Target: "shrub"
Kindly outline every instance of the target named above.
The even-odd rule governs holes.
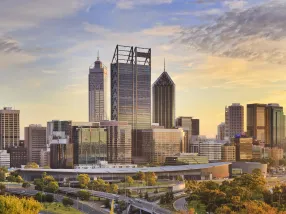
[[[25,181],[22,185],[23,188],[29,188],[31,186],[30,183],[26,182]]]
[[[74,204],[73,200],[67,197],[64,197],[62,201],[63,205],[66,206],[72,206]]]
[[[85,201],[89,200],[91,194],[90,193],[90,192],[83,190],[81,190],[77,192],[77,196],[82,200],[87,200]]]
[[[39,192],[34,196],[35,200],[36,200],[40,202],[45,202],[46,200],[46,195],[44,194],[45,193]]]
[[[51,203],[54,201],[54,196],[51,194],[47,194],[45,197],[45,201]]]

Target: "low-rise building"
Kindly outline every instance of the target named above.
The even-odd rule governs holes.
[[[181,165],[198,164],[204,164],[208,163],[208,157],[206,156],[199,156],[198,153],[180,153],[173,156],[166,157],[165,161],[165,165]]]
[[[221,160],[226,162],[231,161],[229,162],[234,161],[235,161],[236,155],[235,157],[236,151],[235,153],[236,149],[234,145],[223,145],[222,148],[222,152],[221,150],[222,156]]]
[[[264,148],[262,146],[258,145],[253,145],[252,148],[252,159],[257,160],[259,160],[263,158],[263,152]]]
[[[26,165],[28,160],[27,157],[27,148],[21,147],[13,147],[8,149],[8,153],[10,154],[10,167],[19,168],[21,168],[21,165]]]
[[[8,150],[0,150],[0,167],[5,167],[10,168],[10,154],[6,151]]]

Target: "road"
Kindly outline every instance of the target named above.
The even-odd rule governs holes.
[[[73,207],[87,214],[106,214],[106,211],[102,211],[98,209],[99,208],[91,205],[92,202],[88,203],[84,203],[78,200],[71,199],[75,202],[74,203]],[[6,189],[6,192],[12,193],[12,194],[28,196],[32,196],[36,195],[39,191],[31,189],[27,189],[14,187],[15,188],[12,188]],[[55,194],[53,194],[56,201],[61,202],[64,197],[63,195]],[[52,193],[48,193],[46,194],[50,194]]]
[[[124,201],[125,202],[132,205],[134,207],[145,211],[150,213],[159,214],[171,214],[171,211],[164,209],[160,207],[155,203],[149,202],[144,200],[131,198],[125,196],[108,193],[90,190],[86,190],[90,192],[92,196],[94,196],[102,198],[106,198],[112,200]],[[60,187],[59,190],[64,193],[76,194],[80,189],[67,187]]]
[[[187,206],[186,206],[187,204],[185,199],[187,198],[185,197],[183,197],[178,199],[173,203],[173,207],[174,207],[176,211],[187,211]]]

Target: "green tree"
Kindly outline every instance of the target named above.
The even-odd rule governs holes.
[[[50,182],[46,185],[44,189],[45,189],[45,191],[49,192],[54,193],[58,191],[59,187],[58,183],[55,181],[51,181],[53,182]]]
[[[6,186],[2,183],[0,183],[0,194],[3,195],[5,194]]]
[[[66,206],[73,206],[74,203],[73,200],[67,197],[64,197],[62,201],[63,205]]]
[[[145,176],[145,179],[147,186],[152,186],[156,185],[157,179],[156,174],[153,172],[147,172]]]
[[[40,192],[39,192],[34,196],[35,200],[36,200],[40,202],[41,202],[41,203],[46,201],[46,195],[44,193]]]
[[[54,196],[51,194],[47,194],[45,197],[46,202],[52,203],[54,200]]]
[[[82,200],[87,200],[85,201],[89,200],[91,194],[89,194],[91,193],[85,190],[81,190],[77,192],[77,196]]]
[[[117,184],[111,184],[109,189],[111,190],[108,192],[113,193],[115,194],[119,192],[118,191],[119,188]]]
[[[18,183],[20,183],[24,182],[24,181],[20,175],[18,175],[15,177],[15,181]]]
[[[29,188],[31,186],[29,182],[23,182],[22,187],[25,188]]]
[[[146,190],[144,197],[144,199],[148,201],[149,200],[149,196],[147,191]]]
[[[6,178],[6,173],[4,171],[0,170],[0,182],[4,182]]]
[[[26,169],[31,168],[39,168],[39,165],[37,163],[33,162],[28,162],[25,166],[24,168],[28,168]]]
[[[77,180],[79,181],[79,184],[81,188],[87,188],[88,185],[90,181],[90,179],[88,175],[89,174],[81,174],[77,176]]]
[[[54,182],[55,180],[53,176],[49,175],[47,175],[43,174],[42,178],[45,185],[46,185],[51,182]]]
[[[144,181],[145,179],[145,173],[141,171],[139,171],[136,175],[136,177],[135,175],[136,180]]]
[[[43,191],[45,187],[44,183],[42,179],[34,179],[34,183],[35,187],[36,190]]]
[[[131,176],[127,176],[126,179],[126,181],[129,185],[130,187],[134,182],[134,181],[132,177]]]

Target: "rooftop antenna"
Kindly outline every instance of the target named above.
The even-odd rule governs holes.
[[[165,57],[164,60],[164,73],[166,71],[165,68]]]
[[[97,57],[97,61],[99,61],[99,51],[98,49]]]

